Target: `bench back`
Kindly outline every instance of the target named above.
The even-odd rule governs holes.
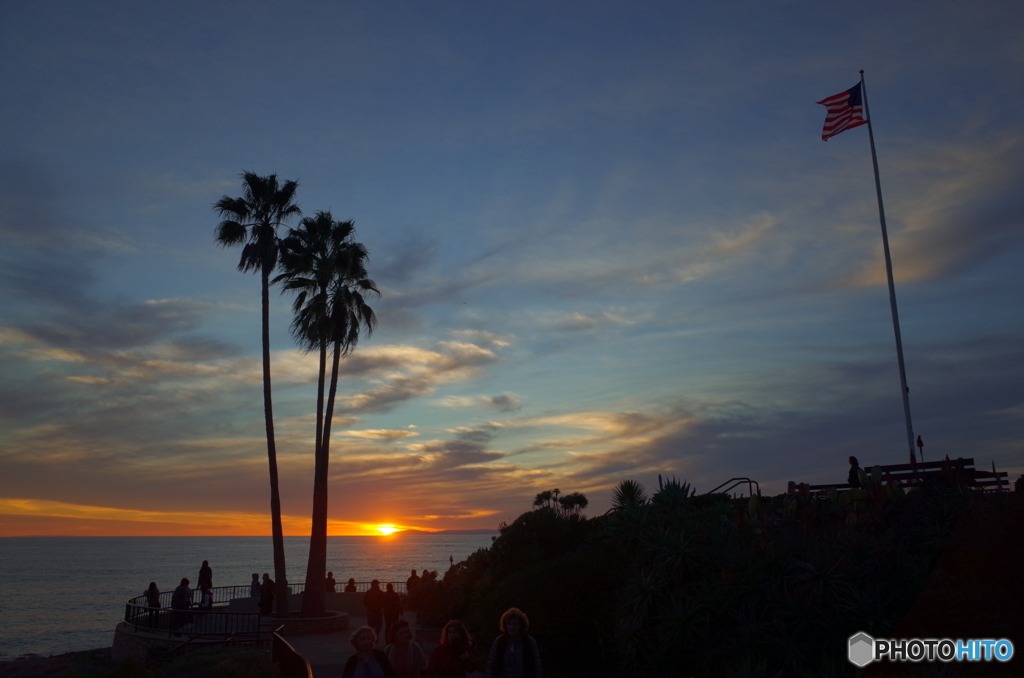
[[[966,477],[970,485],[985,489],[1001,487],[1003,482],[1008,476],[1007,472],[992,472],[975,470],[973,458],[959,458],[954,460],[947,460],[909,464],[880,465],[883,476],[888,475],[891,479],[904,484],[916,479],[939,476],[947,467],[955,473]],[[811,492],[825,490],[832,487],[838,490],[848,489],[852,487],[847,483],[834,484],[806,485],[807,489]],[[870,475],[873,466],[865,466],[863,470]]]

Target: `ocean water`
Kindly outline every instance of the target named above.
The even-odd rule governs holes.
[[[210,561],[214,586],[248,585],[252,573],[273,573],[272,539],[267,537],[0,537],[0,661],[31,653],[46,655],[105,647],[112,643],[114,626],[123,619],[125,601],[140,594],[154,580],[161,591],[170,591],[186,576],[194,586],[203,560]],[[406,534],[383,537],[328,537],[328,568],[340,583],[353,576],[357,580],[405,581],[411,569],[447,571],[450,556],[458,563],[478,549],[491,545],[491,535],[455,534]],[[289,583],[304,583],[309,537],[285,537],[287,571]]]

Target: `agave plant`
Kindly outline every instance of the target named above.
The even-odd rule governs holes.
[[[685,481],[681,483],[673,477],[663,483],[660,489],[651,497],[651,504],[657,512],[672,514],[683,511],[689,507],[689,499],[695,495],[695,490]]]
[[[620,482],[616,487],[613,493],[612,508],[616,510],[634,510],[647,505],[648,501],[644,488],[639,482],[631,479],[627,479]]]

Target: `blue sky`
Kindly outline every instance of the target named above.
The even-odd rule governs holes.
[[[906,442],[866,126],[820,141],[825,109],[814,102],[853,86],[865,69],[888,219],[916,433],[924,436],[926,459],[964,456],[1018,475],[1024,471],[1024,353],[1022,345],[1024,10],[1014,2],[823,4],[819,2],[633,3],[214,2],[165,5],[54,2],[7,8],[0,32],[0,230],[4,239],[0,280],[0,534],[267,533],[268,493],[259,360],[259,282],[235,270],[239,252],[215,247],[213,202],[239,193],[243,169],[297,180],[304,214],[327,208],[339,219],[354,219],[383,298],[374,303],[381,325],[344,364],[332,458],[331,531],[350,534],[377,522],[426,528],[488,528],[525,510],[540,490],[583,491],[602,513],[618,480],[675,475],[706,491],[731,476],[753,476],[767,493],[783,491],[788,480],[842,480],[850,453],[866,464],[904,462]],[[316,359],[298,352],[288,333],[289,299],[275,294],[270,321],[286,533],[308,531]]]

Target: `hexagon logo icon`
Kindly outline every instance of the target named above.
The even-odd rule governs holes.
[[[848,657],[850,662],[859,667],[863,667],[873,661],[874,643],[874,639],[863,631],[849,638],[848,649]]]

